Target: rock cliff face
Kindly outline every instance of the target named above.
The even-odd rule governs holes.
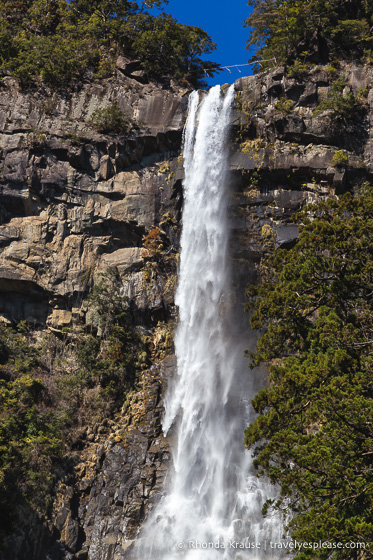
[[[89,84],[77,93],[66,96],[54,94],[48,98],[40,94],[22,94],[12,80],[4,80],[0,93],[1,198],[1,289],[9,295],[1,301],[1,313],[10,320],[26,319],[47,324],[54,328],[66,327],[76,314],[84,313],[79,302],[87,289],[87,280],[93,271],[110,266],[118,266],[123,276],[131,274],[130,294],[140,309],[154,308],[161,305],[154,293],[150,304],[135,272],[142,262],[140,249],[143,236],[168,211],[174,211],[177,204],[177,195],[171,191],[168,168],[163,162],[179,152],[183,122],[187,100],[180,92],[164,91],[152,85],[141,86],[135,79],[123,78],[106,84]],[[94,132],[89,119],[95,109],[108,106],[115,101],[140,127],[135,132],[121,136],[104,136]]]
[[[91,82],[72,94],[22,93],[13,79],[3,79],[0,90],[0,183],[1,187],[0,234],[0,312],[3,322],[24,320],[58,334],[76,322],[90,328],[95,323],[86,300],[89,292],[104,270],[115,269],[120,279],[122,295],[127,296],[139,323],[151,334],[154,348],[152,367],[144,373],[117,417],[105,420],[79,436],[71,448],[72,468],[66,471],[56,490],[52,512],[47,520],[26,514],[22,528],[9,539],[1,558],[20,560],[121,560],[128,557],[142,521],[161,495],[170,457],[169,442],[161,432],[162,396],[167,379],[173,374],[174,360],[165,343],[175,321],[174,292],[176,283],[175,267],[154,267],[144,248],[144,237],[157,226],[163,231],[162,259],[177,261],[182,203],[182,160],[180,156],[182,133],[187,107],[187,92],[178,89],[164,90],[155,84],[141,84],[138,77],[125,75],[119,68],[117,78],[104,84]],[[277,246],[290,247],[297,237],[297,227],[291,221],[292,214],[306,203],[343,192],[370,179],[373,169],[372,140],[373,70],[357,66],[346,66],[338,71],[345,79],[345,95],[351,90],[361,101],[357,119],[331,119],[330,111],[314,116],[313,110],[330,93],[333,81],[325,68],[317,67],[301,80],[289,79],[281,68],[237,81],[232,133],[231,250],[237,306],[243,302],[246,283],[256,281],[258,264],[262,255]],[[114,101],[135,124],[131,132],[120,135],[96,133],[89,121],[94,110],[108,106]],[[337,164],[335,154],[343,150],[343,164]]]
[[[122,539],[133,539],[143,518],[145,505],[152,500],[149,490],[160,492],[169,455],[168,442],[161,436],[161,372],[166,378],[173,367],[172,356],[160,362],[165,353],[162,349],[174,323],[175,268],[182,197],[179,153],[187,103],[185,92],[176,89],[165,91],[153,84],[140,85],[136,79],[124,76],[118,71],[117,79],[104,84],[88,84],[79,91],[68,96],[20,92],[14,80],[4,80],[0,93],[1,219],[0,312],[2,321],[8,323],[24,320],[58,335],[77,324],[89,329],[98,328],[86,298],[92,287],[108,269],[115,270],[120,280],[120,294],[127,298],[138,325],[151,334],[154,366],[142,375],[137,387],[125,403],[119,419],[107,419],[77,437],[68,458],[61,481],[49,520],[25,514],[21,531],[8,539],[3,557],[24,559],[63,558],[112,558],[118,543],[122,551]],[[123,135],[97,134],[89,119],[96,109],[107,107],[116,102],[135,126]],[[168,260],[173,266],[157,267],[143,245],[144,236],[159,225],[166,244],[162,264]]]

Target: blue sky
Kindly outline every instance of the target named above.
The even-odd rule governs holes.
[[[243,23],[250,13],[246,0],[169,0],[169,4],[164,6],[164,11],[170,14],[180,22],[186,24],[203,28],[218,45],[217,49],[208,58],[222,65],[246,64],[251,55],[245,48],[249,30],[243,27]],[[223,71],[208,81],[209,85],[231,83],[241,76],[251,74],[251,66],[240,68],[242,75],[235,69],[231,69],[231,74],[227,71]]]

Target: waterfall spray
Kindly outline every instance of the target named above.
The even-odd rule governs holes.
[[[234,87],[230,86],[223,94],[218,85],[209,91],[200,104],[198,91],[190,95],[188,119],[185,127],[183,159],[185,169],[183,223],[179,278],[176,301],[179,311],[179,322],[175,337],[177,376],[171,383],[165,401],[164,432],[174,430],[176,441],[173,451],[173,470],[166,494],[152,513],[141,534],[138,558],[142,560],[217,560],[280,558],[264,548],[266,539],[280,537],[276,532],[280,525],[277,521],[263,521],[260,513],[266,493],[263,485],[250,471],[251,455],[243,446],[243,431],[248,422],[248,399],[252,398],[247,363],[242,364],[243,346],[230,327],[230,268],[228,256],[229,232],[227,211],[229,198],[228,181],[228,135]]]

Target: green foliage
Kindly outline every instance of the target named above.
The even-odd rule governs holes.
[[[347,167],[348,165],[348,157],[344,150],[339,150],[334,153],[332,160],[332,165],[336,167]]]
[[[43,83],[56,88],[67,87],[75,79],[82,77],[85,71],[90,65],[94,66],[98,58],[98,53],[96,48],[91,49],[91,42],[83,37],[78,39],[73,36],[64,37],[59,35],[44,37],[32,37],[17,41],[18,47],[17,55],[8,61],[2,72],[10,71],[12,75],[20,79],[21,84],[25,87]]]
[[[89,298],[90,310],[96,326],[89,335],[76,325],[59,338],[52,334],[35,337],[32,329],[23,321],[14,329],[0,325],[0,540],[12,531],[17,521],[17,509],[28,507],[46,516],[51,500],[51,493],[61,469],[60,457],[82,428],[100,423],[119,409],[137,379],[138,373],[148,365],[146,341],[138,332],[134,324],[126,299],[119,294],[119,285],[115,273],[109,272],[96,283]]]
[[[98,131],[104,133],[117,133],[125,131],[129,125],[129,120],[127,116],[122,112],[117,103],[113,103],[109,106],[101,109],[97,109],[92,113],[91,122],[93,127]]]
[[[249,0],[248,5],[253,8],[252,14],[246,19],[246,26],[250,27],[250,37],[248,41],[248,48],[253,46],[258,47],[255,58],[259,57],[264,67],[270,67],[276,64],[290,64],[295,60],[315,62],[319,63],[327,60],[350,59],[361,59],[366,51],[371,49],[373,16],[373,4],[366,0],[353,0],[349,1],[331,0],[310,0],[306,2],[302,0]]]
[[[140,59],[144,60],[143,67],[146,72],[153,73],[160,75],[165,73],[174,76],[178,79],[185,79],[193,83],[203,83],[205,72],[209,73],[218,69],[218,65],[210,62],[206,62],[201,59],[202,54],[209,54],[216,46],[205,31],[200,28],[183,25],[167,14],[162,14],[151,20],[142,20],[142,30],[134,37],[133,48],[135,53]]]
[[[352,92],[350,92],[344,95],[343,93],[345,86],[344,78],[340,77],[333,84],[331,92],[328,94],[328,98],[320,103],[315,109],[313,113],[316,116],[325,111],[330,111],[330,117],[334,120],[340,120],[345,122],[354,118],[358,115],[362,108],[361,105]]]
[[[144,70],[155,78],[174,77],[178,79],[185,78],[195,85],[202,85],[206,71],[207,75],[213,75],[218,68],[217,64],[202,60],[201,56],[210,53],[216,46],[206,32],[199,28],[180,24],[166,13],[155,15],[145,11],[153,7],[162,8],[163,0],[140,2],[109,0],[95,0],[91,3],[84,0],[62,0],[51,2],[44,0],[33,0],[29,2],[9,0],[0,0],[0,75],[11,74],[19,78],[24,88],[44,83],[53,88],[68,88],[76,81],[93,75],[99,78],[107,78],[114,72],[116,57],[120,54],[141,59]]]
[[[246,444],[254,449],[255,465],[260,475],[267,474],[271,481],[280,485],[281,493],[278,502],[265,504],[278,508],[291,515],[290,528],[292,536],[299,541],[373,542],[373,470],[372,453],[373,427],[372,356],[373,334],[372,294],[373,286],[373,193],[370,185],[365,185],[358,196],[344,195],[339,202],[330,200],[308,208],[299,216],[303,222],[296,245],[290,250],[277,250],[262,266],[263,283],[248,289],[254,311],[251,321],[253,328],[266,330],[259,340],[256,352],[251,354],[253,365],[265,361],[269,367],[269,385],[258,393],[252,403],[259,416],[246,431]],[[296,559],[312,558],[322,560],[331,558],[330,551],[313,550],[297,554]],[[351,550],[338,550],[333,558],[351,560]],[[364,558],[372,558],[372,552],[366,552]]]
[[[365,100],[368,96],[370,89],[371,89],[369,85],[367,85],[367,86],[363,88],[359,88],[358,93],[358,99],[361,100]]]
[[[365,64],[372,65],[373,63],[373,49],[365,49],[363,55],[362,59]]]
[[[325,71],[329,79],[332,80],[336,79],[336,78],[338,74],[338,70],[332,65],[330,64],[326,66]]]
[[[300,81],[304,79],[308,72],[308,66],[303,63],[299,60],[295,60],[293,64],[287,69],[288,76],[297,80]]]
[[[294,102],[291,100],[284,97],[283,97],[278,101],[277,101],[275,105],[275,109],[280,112],[283,116],[286,116],[291,113],[294,107]]]
[[[0,331],[1,351],[0,392],[0,540],[11,530],[15,517],[15,507],[26,501],[34,509],[45,511],[49,504],[51,488],[55,479],[53,467],[62,450],[62,440],[58,421],[53,411],[46,406],[47,389],[40,378],[43,374],[40,365],[40,358],[38,352],[28,341],[26,336],[9,328],[2,327]]]
[[[95,342],[93,338],[87,340],[85,344],[78,352],[78,360],[84,371],[95,379],[95,383],[100,385],[104,394],[115,402],[121,402],[125,393],[135,382],[138,372],[148,364],[147,355],[144,341],[134,327],[126,298],[119,293],[118,282],[114,271],[109,271],[94,287],[89,297],[91,309],[94,313],[100,336],[100,343]],[[93,357],[92,362],[88,362],[90,353]]]

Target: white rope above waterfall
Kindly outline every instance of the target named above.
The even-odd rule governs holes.
[[[251,66],[257,64],[261,66],[263,62],[267,62],[274,61],[276,62],[276,58],[272,58],[270,59],[262,60],[258,60],[251,62],[243,64],[227,65],[222,65],[221,68],[222,70],[226,70],[230,73],[232,73],[230,69],[237,69],[239,73],[242,73],[240,69],[239,70],[240,67]],[[205,67],[204,70],[205,74],[207,74],[207,70],[214,69],[214,67]]]
[[[235,65],[227,66],[222,66],[222,69],[229,71],[231,73],[230,67],[231,68],[236,68],[241,74],[241,70],[239,70],[239,67],[248,66],[249,66],[255,63],[248,63],[246,64]]]

